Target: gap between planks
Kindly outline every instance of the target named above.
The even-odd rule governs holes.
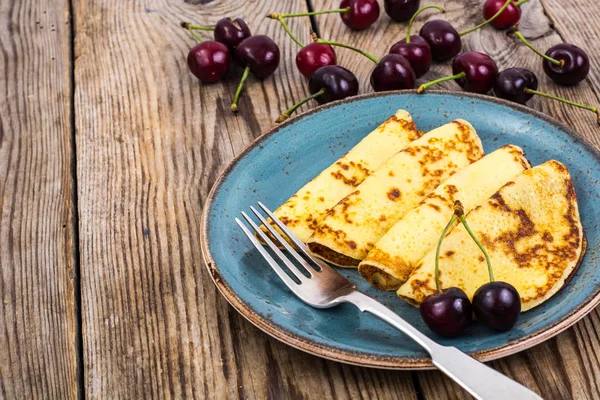
[[[70,125],[71,172],[72,188],[72,223],[73,241],[72,245],[74,269],[73,283],[74,297],[75,330],[76,372],[77,396],[79,400],[85,399],[83,351],[82,312],[81,281],[81,270],[79,242],[79,213],[78,192],[77,169],[76,123],[75,96],[75,56],[74,41],[75,37],[74,24],[73,0],[68,0],[69,48],[69,80],[70,85],[69,89]]]

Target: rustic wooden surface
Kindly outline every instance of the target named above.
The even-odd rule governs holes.
[[[269,338],[242,318],[220,297],[200,259],[199,222],[204,199],[222,168],[254,138],[273,125],[274,118],[294,100],[307,94],[306,83],[296,70],[294,60],[297,48],[275,21],[263,18],[270,11],[289,12],[307,10],[306,1],[247,0],[33,1],[9,0],[0,3],[0,91],[0,298],[0,398],[45,397],[107,397],[282,398],[354,398],[445,399],[468,398],[467,394],[438,372],[386,371],[349,366],[310,356]],[[502,68],[523,65],[537,72],[543,90],[592,104],[600,102],[600,10],[592,0],[532,0],[523,6],[522,32],[542,49],[564,40],[581,45],[592,57],[592,74],[576,88],[560,88],[544,77],[539,59],[506,33],[487,28],[465,37],[465,48],[488,52]],[[282,49],[282,63],[274,75],[261,82],[250,77],[239,104],[242,113],[235,117],[227,110],[237,84],[235,77],[213,85],[201,85],[187,70],[185,58],[194,41],[178,24],[182,19],[212,25],[222,16],[242,16],[254,32],[271,35]],[[530,387],[547,399],[600,398],[600,315],[597,309],[571,329],[530,350],[490,364]],[[335,14],[313,18],[321,37],[354,44],[380,57],[405,33],[406,25],[392,23],[384,12],[374,27],[362,32],[350,32]],[[533,99],[530,105],[568,124],[599,147],[600,132],[590,113],[543,99]],[[436,1],[448,11],[444,16],[460,30],[480,21],[480,0]],[[338,62],[358,74],[362,92],[368,92],[372,61],[340,48]],[[290,20],[290,26],[302,42],[309,41],[310,19]],[[429,80],[449,72],[449,65],[437,65],[421,80]],[[312,0],[314,10],[339,6],[337,0]],[[420,17],[414,28],[437,15],[431,10]],[[77,373],[78,350],[81,354],[82,375]],[[457,88],[451,81],[442,87]]]
[[[76,397],[77,388],[76,374],[74,277],[75,273],[71,128],[71,72],[68,1],[25,0],[2,0],[0,4],[0,384],[0,398]]]

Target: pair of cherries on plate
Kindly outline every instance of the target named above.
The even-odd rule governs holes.
[[[428,327],[437,334],[444,337],[456,337],[463,333],[472,321],[473,313],[480,322],[496,331],[507,331],[513,328],[518,321],[521,311],[521,298],[515,287],[508,283],[494,280],[492,266],[488,253],[472,232],[465,218],[462,204],[457,200],[454,204],[454,213],[441,235],[437,246],[435,264],[435,275],[436,293],[425,297],[419,308],[421,316]],[[483,285],[474,292],[472,303],[462,289],[453,287],[442,290],[440,286],[439,271],[439,258],[443,240],[448,232],[454,225],[457,219],[463,224],[465,229],[483,253],[485,257],[490,278],[490,282]]]

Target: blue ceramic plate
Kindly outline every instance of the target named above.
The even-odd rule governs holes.
[[[472,123],[482,140],[486,154],[508,143],[522,147],[533,164],[537,165],[549,159],[556,159],[568,166],[575,185],[588,244],[587,253],[571,281],[556,295],[540,306],[524,314],[515,328],[505,333],[494,333],[474,323],[461,338],[443,340],[433,334],[420,319],[417,309],[397,298],[395,292],[380,292],[362,279],[356,270],[339,271],[366,293],[377,298],[427,335],[445,345],[453,345],[481,360],[490,360],[518,352],[541,342],[569,327],[591,310],[600,300],[600,271],[598,267],[600,232],[597,216],[600,209],[600,153],[574,132],[546,116],[528,108],[489,97],[462,93],[432,92],[422,96],[410,91],[366,95],[324,106],[290,120],[258,138],[229,165],[213,188],[203,214],[203,254],[209,270],[219,290],[234,307],[251,322],[269,334],[299,349],[327,358],[358,365],[403,369],[432,367],[427,354],[406,336],[369,314],[362,314],[353,305],[347,304],[328,310],[313,309],[296,298],[276,276],[236,225],[234,218],[260,200],[274,210],[307,182],[347,151],[372,130],[400,108],[410,112],[419,129],[427,131],[457,118],[464,118]]]

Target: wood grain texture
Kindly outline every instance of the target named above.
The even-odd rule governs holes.
[[[195,4],[149,0],[139,2],[75,0],[75,65],[77,123],[76,127],[80,218],[82,298],[86,396],[92,397],[128,397],[261,398],[415,398],[410,375],[358,369],[330,362],[299,352],[268,337],[239,316],[218,293],[203,264],[199,244],[202,203],[223,166],[258,134],[274,125],[273,121],[289,103],[307,94],[305,81],[296,70],[294,60],[297,48],[277,23],[264,17],[271,11],[289,12],[306,10],[304,1],[230,1]],[[283,61],[274,75],[261,82],[250,77],[239,105],[242,113],[235,117],[228,110],[240,73],[224,83],[203,86],[187,72],[186,54],[195,41],[178,25],[182,19],[212,25],[222,16],[243,16],[254,32],[270,34],[281,47]],[[290,26],[305,42],[309,37],[309,19],[290,20]]]
[[[77,394],[73,273],[74,269],[73,240],[73,189],[71,171],[71,102],[69,12],[67,1],[5,0],[0,3],[0,299],[0,398],[75,398]]]
[[[553,83],[543,72],[540,59],[521,44],[515,37],[488,27],[463,37],[463,50],[484,51],[495,59],[500,69],[520,66],[534,70],[540,82],[540,90],[592,105],[600,103],[599,46],[596,37],[600,32],[600,9],[589,0],[567,5],[559,0],[544,0],[546,11],[539,0],[532,0],[522,6],[523,12],[520,28],[536,47],[544,50],[566,39],[587,49],[592,59],[592,72],[587,80],[574,87],[561,87]],[[599,374],[600,357],[594,349],[600,348],[599,331],[599,314],[597,308],[590,315],[563,334],[528,351],[491,363],[493,367],[531,388],[547,399],[600,399]],[[377,57],[382,57],[396,41],[405,36],[406,25],[392,22],[382,9],[382,14],[374,26],[363,32],[354,32],[345,27],[337,14],[316,17],[318,30],[323,38],[345,42],[366,50]],[[528,103],[531,107],[546,113],[570,126],[595,145],[600,148],[600,131],[591,113],[543,98],[534,98]],[[428,19],[445,18],[461,31],[481,22],[481,0],[446,0],[422,2],[422,6],[430,4],[439,4],[447,10],[445,15],[436,14],[434,10],[425,12],[415,23],[415,34]],[[427,399],[447,399],[470,398],[460,387],[437,371],[417,372],[421,395]],[[338,49],[338,62],[356,73],[361,83],[361,92],[370,92],[369,76],[374,64],[360,55],[344,49]],[[419,83],[451,74],[450,64],[435,64],[430,72],[420,79]],[[333,0],[313,0],[314,10],[338,7],[338,2]],[[447,89],[460,89],[454,82],[448,82],[439,86]]]

